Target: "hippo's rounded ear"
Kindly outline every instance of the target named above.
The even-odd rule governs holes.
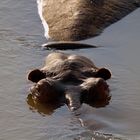
[[[29,80],[36,83],[42,79],[46,78],[45,73],[44,74],[41,70],[37,69],[35,69],[30,72],[29,73],[27,77],[28,77],[28,81]]]
[[[104,68],[100,68],[100,70],[99,68],[95,76],[95,77],[99,77],[104,79],[105,80],[112,78],[111,77],[111,73],[108,69]]]

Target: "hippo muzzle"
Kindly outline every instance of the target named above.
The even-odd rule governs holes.
[[[83,83],[79,85],[75,86],[76,85],[65,85],[64,83],[51,81],[46,78],[41,80],[40,81],[30,88],[30,90],[32,94],[34,99],[44,103],[52,103],[63,99],[63,103],[64,101],[68,106],[71,111],[77,110],[77,109],[81,107],[81,105],[83,102],[87,103],[100,102],[105,100],[109,98],[109,87],[104,79],[100,78],[89,78],[85,79]]]

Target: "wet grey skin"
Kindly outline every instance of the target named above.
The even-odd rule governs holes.
[[[48,38],[54,41],[78,41],[94,37],[102,33],[105,28],[118,21],[129,14],[130,13],[140,7],[140,0],[63,0],[64,1],[62,4],[62,0],[41,0],[42,1],[38,1],[38,6],[39,14],[43,24],[45,31],[45,35],[48,40]],[[74,46],[77,47],[79,46]]]

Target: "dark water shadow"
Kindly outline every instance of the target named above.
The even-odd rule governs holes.
[[[54,113],[56,109],[57,109],[64,105],[64,103],[63,103],[59,101],[58,101],[51,103],[42,103],[34,99],[33,98],[31,94],[30,93],[27,97],[27,104],[29,105],[29,109],[34,112],[38,112],[40,114],[44,116],[45,115],[50,115]]]
[[[74,50],[81,49],[94,48],[98,48],[98,46],[88,44],[77,42],[50,42],[46,44],[43,44],[42,47],[47,50],[52,50],[50,49],[57,50]]]

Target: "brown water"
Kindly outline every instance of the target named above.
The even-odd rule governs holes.
[[[43,36],[43,28],[37,12],[36,0],[5,0],[0,2],[0,140],[77,140],[101,140],[119,140],[119,139],[123,140],[127,139],[134,140],[140,140],[140,60],[140,8],[122,20],[106,29],[102,35],[93,39],[86,40],[85,42],[95,45],[102,46],[98,48],[69,51],[65,51],[65,52],[78,54],[86,56],[93,60],[97,66],[104,66],[111,69],[113,75],[111,80],[108,81],[111,89],[112,98],[109,105],[103,108],[93,108],[85,104],[83,105],[81,109],[74,113],[70,112],[66,106],[55,109],[50,107],[45,108],[38,104],[33,103],[28,96],[28,88],[32,85],[26,79],[26,75],[29,69],[41,66],[46,55],[53,51],[45,50],[38,46],[45,42],[45,38]]]

